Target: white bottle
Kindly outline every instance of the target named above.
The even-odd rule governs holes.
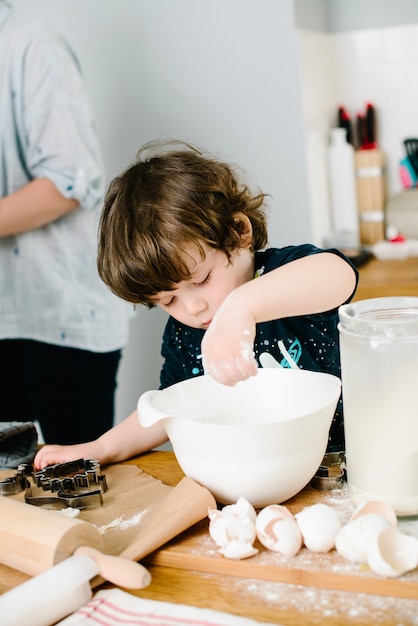
[[[347,246],[357,246],[359,242],[359,219],[355,169],[355,158],[353,146],[346,141],[346,128],[333,128],[331,132],[331,142],[328,148],[328,162],[330,186],[331,211],[333,222],[335,240],[347,242]]]

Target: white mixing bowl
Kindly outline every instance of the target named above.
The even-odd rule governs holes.
[[[178,461],[185,474],[210,490],[219,503],[235,503],[242,496],[257,507],[286,501],[307,485],[320,465],[326,450],[330,425],[341,391],[340,379],[332,375],[302,370],[272,368],[259,370],[257,375],[230,387],[219,384],[207,375],[186,380],[159,391],[147,391],[138,400],[138,414],[140,423],[147,428],[161,419]]]

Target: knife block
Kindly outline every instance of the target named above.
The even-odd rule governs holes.
[[[383,153],[380,150],[374,149],[372,150],[359,150],[355,152],[356,175],[357,192],[360,226],[360,235],[361,243],[366,244],[372,244],[385,239],[385,216],[384,212],[385,200],[384,159]]]

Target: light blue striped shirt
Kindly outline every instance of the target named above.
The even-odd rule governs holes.
[[[0,338],[27,338],[53,344],[101,352],[111,351],[123,347],[127,341],[131,306],[115,297],[99,278],[96,267],[97,243],[97,223],[103,197],[103,167],[92,116],[76,58],[63,40],[45,31],[33,21],[14,13],[6,2],[0,1],[0,196],[11,194],[36,178],[49,178],[65,197],[77,199],[81,207],[43,227],[0,239]]]

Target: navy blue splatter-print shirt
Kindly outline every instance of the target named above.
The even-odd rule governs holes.
[[[340,377],[339,336],[337,327],[338,321],[338,308],[322,313],[275,320],[257,324],[254,351],[259,367],[297,367],[308,370],[326,372]],[[162,354],[164,361],[160,378],[160,388],[165,388],[177,382],[203,374],[201,355],[201,342],[205,331],[192,328],[178,322],[170,316],[163,335]],[[273,248],[255,253],[255,277],[273,270],[291,261],[324,251],[309,244],[297,246],[291,246],[279,249]],[[343,422],[342,403],[340,398],[331,428],[327,451],[339,451],[345,449]],[[349,262],[340,251],[334,249],[326,251],[337,254]],[[353,268],[356,274],[358,280],[357,270]]]

